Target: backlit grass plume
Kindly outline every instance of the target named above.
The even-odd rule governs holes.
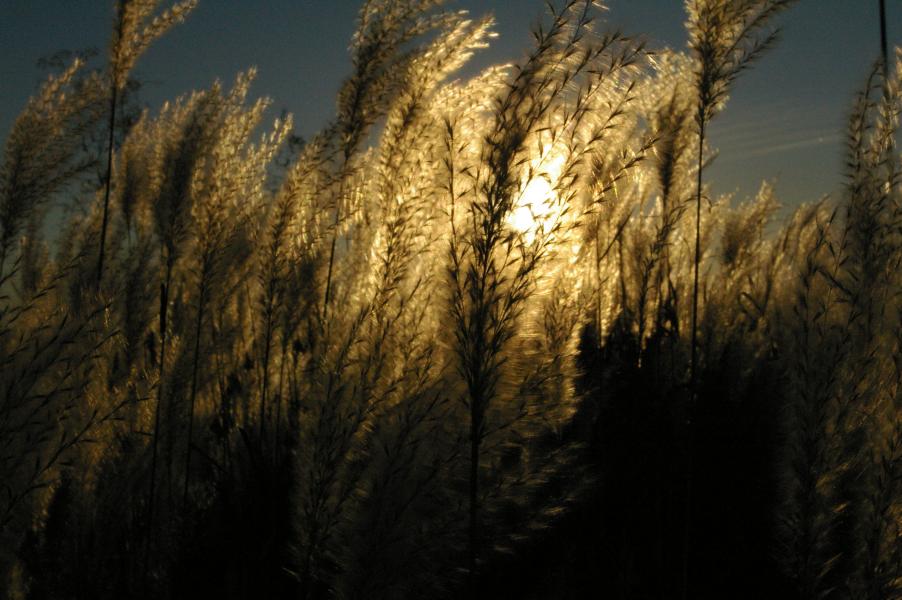
[[[115,15],[109,62],[109,74],[110,82],[109,93],[107,157],[103,209],[97,270],[98,286],[103,275],[104,260],[111,190],[116,118],[119,99],[127,83],[129,74],[137,60],[152,42],[173,26],[183,20],[196,6],[196,0],[185,0],[154,16],[159,0],[117,0],[115,7]]]
[[[738,77],[776,41],[775,19],[791,0],[689,0],[686,4],[688,48],[647,50],[641,39],[606,29],[598,3],[588,0],[552,2],[528,52],[510,64],[467,71],[471,57],[494,40],[494,17],[461,12],[441,0],[364,0],[350,45],[351,72],[339,88],[335,118],[306,142],[293,133],[290,114],[269,122],[270,100],[253,98],[254,69],[144,112],[129,123],[117,118],[133,67],[147,46],[189,13],[196,3],[117,0],[107,73],[81,75],[81,61],[44,83],[13,125],[0,166],[0,598],[387,598],[706,597],[893,598],[900,597],[902,498],[900,233],[898,72],[875,68],[849,112],[844,193],[782,212],[776,186],[766,181],[750,199],[725,195],[706,200],[704,172],[714,153],[707,133]],[[106,134],[106,169],[87,147],[100,130]],[[83,205],[73,216],[52,210],[56,200]]]

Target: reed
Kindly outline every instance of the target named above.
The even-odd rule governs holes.
[[[158,0],[117,0],[115,7],[115,15],[109,62],[109,80],[108,137],[106,153],[106,174],[104,180],[104,197],[97,271],[97,286],[101,283],[103,273],[106,238],[109,216],[109,207],[113,175],[112,173],[117,112],[120,97],[128,81],[129,73],[139,57],[154,40],[159,37],[176,24],[181,22],[196,6],[196,0],[190,0],[176,4],[150,20],[158,5]]]
[[[616,596],[720,596],[739,578],[767,596],[892,598],[900,595],[900,333],[899,265],[902,258],[897,133],[900,109],[898,69],[875,66],[849,113],[844,194],[781,213],[780,199],[767,181],[752,198],[708,197],[704,174],[714,155],[709,125],[723,111],[735,80],[777,40],[776,19],[790,0],[689,0],[686,50],[649,51],[641,39],[605,29],[596,2],[569,0],[553,5],[522,59],[464,76],[471,57],[492,42],[494,19],[452,10],[441,0],[365,1],[350,46],[351,72],[339,90],[336,117],[307,142],[293,136],[290,114],[267,124],[270,100],[252,98],[253,69],[121,125],[129,75],[144,49],[195,8],[191,0],[160,11],[156,0],[117,1],[107,70],[94,73],[78,62],[43,84],[12,128],[0,169],[0,597],[266,597],[339,598]],[[57,199],[83,204],[55,238],[44,239],[45,224]],[[104,136],[101,159],[81,143]],[[74,188],[92,185],[87,200]]]

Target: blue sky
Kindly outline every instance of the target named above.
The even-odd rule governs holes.
[[[755,193],[762,180],[775,180],[778,197],[789,207],[840,190],[842,167],[842,132],[853,95],[864,82],[869,66],[879,55],[878,0],[802,0],[780,19],[784,34],[781,42],[737,82],[727,111],[718,117],[711,129],[711,142],[721,153],[707,174],[717,193],[736,192],[739,200]],[[203,0],[187,22],[156,43],[138,64],[137,74],[148,83],[143,98],[152,106],[188,91],[209,85],[216,78],[230,81],[236,73],[255,64],[259,71],[254,92],[274,98],[274,115],[283,107],[294,114],[298,130],[306,136],[322,127],[332,114],[335,92],[350,66],[346,50],[360,2],[356,0]],[[106,48],[113,2],[102,0],[1,0],[0,15],[0,136],[5,136],[11,122],[42,77],[35,60],[61,49]],[[530,43],[529,27],[544,14],[541,0],[451,0],[448,6],[468,9],[475,14],[494,12],[500,36],[492,48],[475,58],[478,65],[514,60],[523,55]],[[685,47],[682,0],[608,0],[607,23],[630,33],[644,34],[652,46]],[[902,0],[887,0],[890,45],[902,43]]]

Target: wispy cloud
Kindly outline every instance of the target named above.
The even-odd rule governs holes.
[[[770,148],[764,148],[758,151],[749,154],[749,156],[758,156],[815,146],[830,143],[838,142],[842,140],[843,136],[837,132],[832,134],[822,135],[814,138],[806,139],[774,146]]]
[[[822,132],[818,134],[809,136],[801,136],[795,139],[774,143],[754,145],[750,147],[731,147],[722,151],[720,160],[738,160],[780,153],[827,144],[831,144],[841,141],[843,137],[840,133]]]
[[[721,151],[721,160],[737,160],[797,150],[836,142],[842,138],[842,123],[829,115],[824,114],[823,106],[809,104],[795,100],[776,100],[762,105],[724,115],[724,119],[711,126],[711,143]]]

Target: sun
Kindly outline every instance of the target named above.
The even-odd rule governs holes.
[[[557,153],[552,154],[550,149],[545,149],[541,154],[543,158],[538,158],[533,161],[532,170],[532,177],[528,182],[524,174],[524,182],[525,186],[507,220],[509,225],[524,236],[528,244],[535,238],[535,234],[547,223],[560,216],[562,208],[555,192],[555,185],[564,163],[564,157]]]

